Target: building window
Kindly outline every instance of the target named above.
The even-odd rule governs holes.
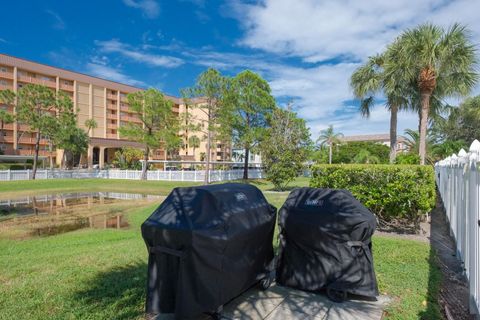
[[[5,80],[0,80],[0,85],[7,85],[7,81]]]
[[[7,68],[5,67],[0,67],[0,72],[5,73],[7,72]]]

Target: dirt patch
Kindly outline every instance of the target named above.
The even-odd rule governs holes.
[[[440,269],[441,269],[443,276],[439,297],[439,304],[444,307],[442,309],[446,318],[460,320],[466,319],[470,320],[475,318],[469,312],[469,293],[467,280],[464,274],[464,269],[461,261],[457,259],[455,244],[453,239],[450,235],[449,227],[440,197],[438,195],[437,200],[437,204],[431,215],[431,234],[430,241],[432,248],[436,251]]]

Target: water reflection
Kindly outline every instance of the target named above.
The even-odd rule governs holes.
[[[159,201],[163,196],[132,193],[102,192],[88,192],[86,193],[66,193],[35,196],[27,196],[19,198],[4,200],[0,200],[0,234],[15,238],[22,238],[26,236],[45,236],[68,232],[84,228],[108,228],[119,229],[129,227],[124,212],[136,208],[144,202],[153,201]]]

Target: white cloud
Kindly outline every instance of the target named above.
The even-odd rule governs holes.
[[[146,85],[144,82],[133,79],[124,74],[120,72],[118,68],[112,68],[105,65],[91,62],[92,63],[87,63],[85,73],[96,76],[102,78],[122,83],[127,84],[134,86],[138,86],[142,87]]]
[[[472,39],[476,45],[480,42],[480,21],[477,14],[480,10],[480,1],[462,0],[399,0],[395,1],[373,0],[366,1],[350,0],[266,0],[248,3],[232,0],[229,5],[230,13],[236,17],[244,29],[244,35],[239,44],[252,49],[257,49],[269,54],[273,57],[298,59],[302,62],[294,65],[285,63],[271,64],[262,69],[270,83],[274,94],[278,97],[293,97],[298,113],[308,121],[313,135],[317,135],[318,131],[332,124],[346,134],[373,133],[387,133],[389,128],[389,114],[382,106],[375,109],[370,119],[361,118],[355,107],[349,103],[353,96],[349,87],[349,78],[355,67],[369,56],[379,52],[405,29],[428,21],[444,26],[448,26],[455,22],[466,24],[473,33]],[[407,127],[416,128],[417,118],[415,114],[402,114],[399,118],[399,134]],[[253,61],[254,68],[260,66]],[[473,92],[479,92],[478,88]]]
[[[102,52],[109,53],[118,53],[122,55],[135,61],[144,63],[155,66],[159,66],[169,68],[177,67],[183,63],[182,59],[176,57],[154,54],[144,52],[137,50],[133,48],[129,45],[121,42],[115,39],[107,41],[95,41],[95,43]]]
[[[53,17],[54,22],[52,26],[53,28],[61,30],[65,29],[65,23],[58,13],[55,12],[51,10],[45,10],[45,12]]]
[[[158,3],[156,1],[152,0],[123,0],[123,3],[128,6],[133,8],[140,9],[147,18],[152,19],[156,18],[159,16],[160,12],[160,7]]]

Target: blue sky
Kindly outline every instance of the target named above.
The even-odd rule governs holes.
[[[142,87],[155,87],[168,94],[179,96],[179,89],[192,85],[197,75],[208,67],[218,68],[225,75],[233,75],[244,69],[256,71],[269,81],[273,93],[281,105],[291,99],[298,114],[307,120],[313,136],[330,124],[345,134],[387,133],[389,116],[380,103],[368,119],[361,118],[347,81],[353,70],[369,56],[379,52],[404,29],[428,21],[447,26],[456,21],[469,25],[474,43],[480,41],[480,0],[398,0],[394,1],[374,0],[267,0],[263,1],[209,0],[139,0],[83,1],[9,1],[1,4],[4,13],[0,21],[0,52],[60,67]],[[408,127],[417,128],[416,114],[402,113],[399,120],[399,133]]]

